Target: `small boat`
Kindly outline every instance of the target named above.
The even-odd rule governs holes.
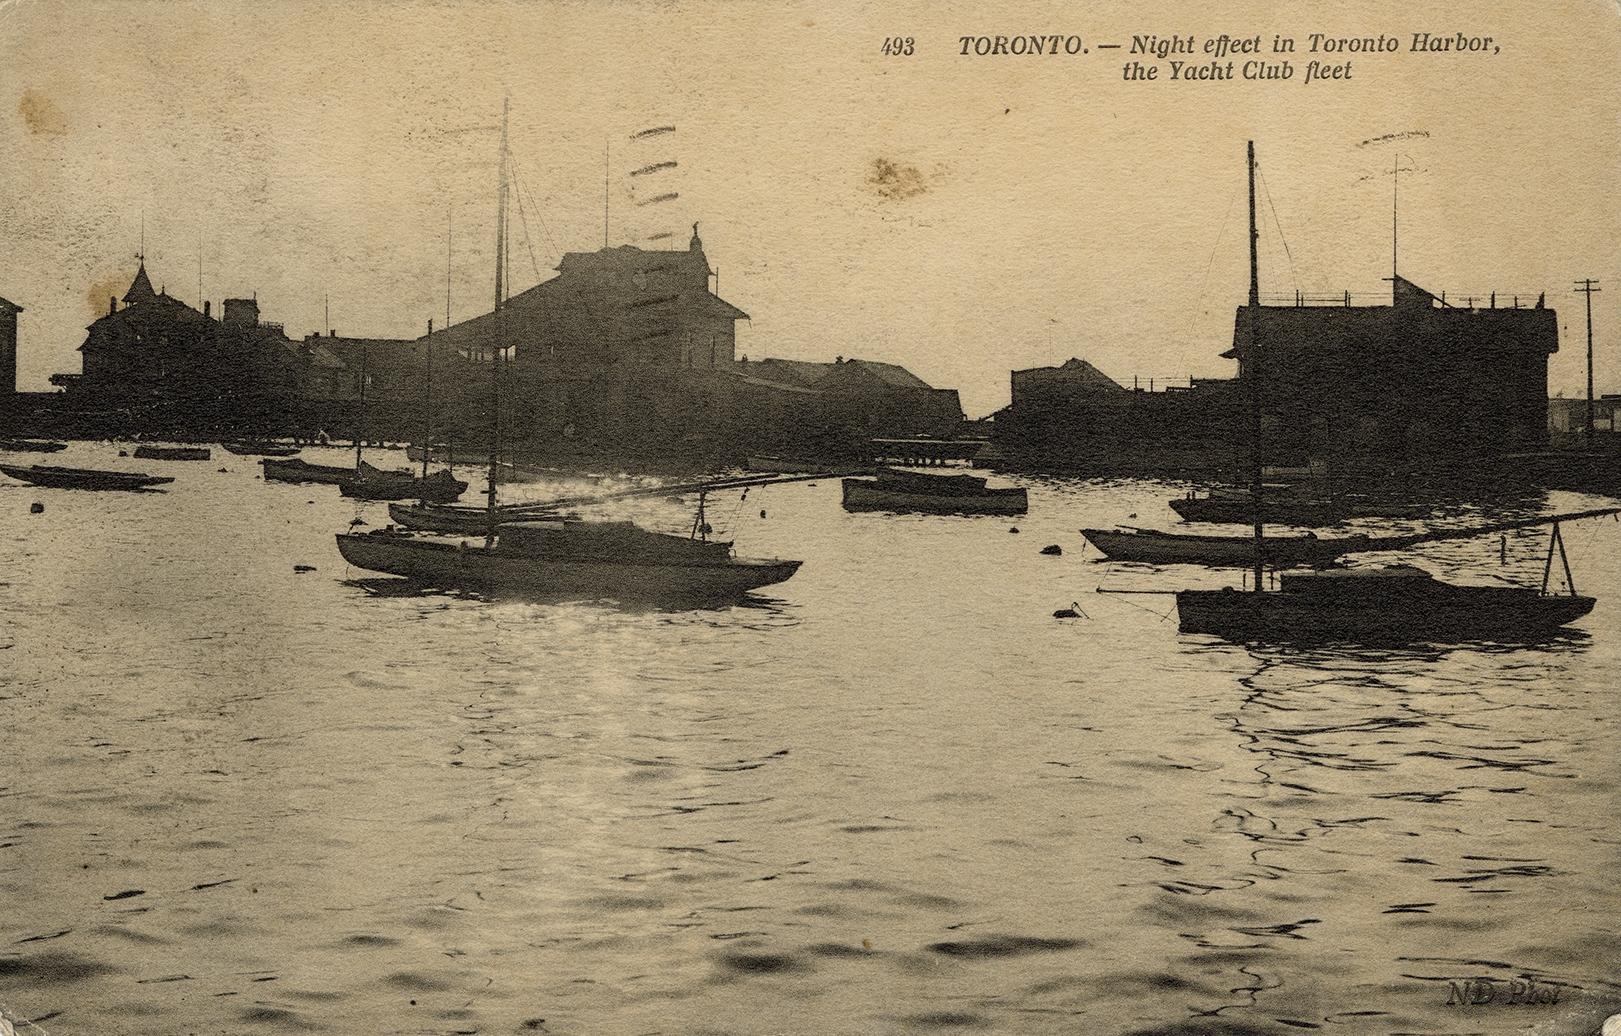
[[[1195,564],[1215,567],[1242,566],[1249,564],[1255,556],[1256,546],[1253,537],[1172,533],[1141,529],[1081,529],[1081,534],[1109,560],[1162,564]],[[1267,536],[1262,547],[1264,563],[1275,568],[1328,565],[1346,553],[1376,549],[1374,538],[1366,535],[1323,538],[1308,533],[1303,535]]]
[[[1181,632],[1211,634],[1232,641],[1343,641],[1364,643],[1433,642],[1523,638],[1544,635],[1591,612],[1595,598],[1515,586],[1474,586],[1450,584],[1413,565],[1394,565],[1382,568],[1282,574],[1277,591],[1183,590],[1175,593]]]
[[[253,456],[279,458],[293,457],[301,451],[301,447],[270,443],[222,443],[223,448],[229,453],[240,456]]]
[[[142,444],[136,447],[132,456],[139,459],[156,459],[180,461],[207,461],[211,459],[211,450],[204,447],[162,446]]]
[[[799,569],[800,561],[737,558],[731,555],[731,544],[647,531],[629,522],[530,521],[500,525],[490,545],[465,545],[388,530],[337,534],[338,547],[345,560],[356,567],[403,576],[423,585],[558,597],[579,596],[590,598],[711,600],[735,598],[755,589],[785,581]]]
[[[1160,564],[1195,564],[1219,567],[1252,565],[1258,549],[1265,565],[1275,568],[1328,565],[1349,553],[1403,550],[1420,544],[1471,538],[1590,518],[1606,517],[1621,513],[1621,508],[1610,507],[1455,527],[1436,527],[1420,532],[1373,535],[1360,534],[1320,538],[1312,533],[1279,536],[1223,535],[1172,533],[1123,526],[1113,530],[1083,529],[1082,534],[1110,560]]]
[[[745,470],[751,472],[793,474],[833,474],[849,470],[855,465],[769,455],[752,455],[745,458]]]
[[[21,439],[0,438],[0,451],[9,452],[20,452],[51,453],[58,452],[66,448],[66,444],[61,442]]]
[[[942,475],[920,474],[893,469],[881,469],[875,478],[846,478],[842,480],[842,504],[846,511],[884,511],[908,513],[1015,515],[1027,513],[1027,493],[1023,487],[989,488],[984,478],[970,475]]]
[[[1351,518],[1413,518],[1429,514],[1429,509],[1418,505],[1394,503],[1367,498],[1337,498],[1333,500],[1307,497],[1262,496],[1261,518],[1264,523],[1300,526],[1324,526],[1337,524]],[[1190,496],[1169,501],[1169,506],[1185,521],[1229,524],[1249,524],[1255,520],[1255,508],[1248,493],[1214,493],[1203,497]]]
[[[297,483],[313,483],[339,485],[356,477],[356,469],[351,467],[314,464],[298,459],[267,459],[260,461],[266,481],[277,481]]]
[[[24,466],[0,464],[0,471],[14,479],[43,487],[92,490],[142,490],[174,482],[172,477],[147,475],[143,473],[135,473],[38,465]]]
[[[528,509],[521,511],[511,511],[498,508],[493,515],[488,508],[454,505],[390,502],[388,510],[393,524],[412,530],[462,535],[484,535],[493,521],[497,526],[522,521],[561,519],[566,517],[557,511],[541,509]]]
[[[447,470],[440,470],[423,477],[407,472],[384,471],[362,462],[356,473],[339,483],[341,495],[348,497],[376,500],[399,500],[414,499],[429,503],[449,503],[459,498],[468,486],[467,482],[456,478]]]

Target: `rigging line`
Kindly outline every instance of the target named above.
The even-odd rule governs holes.
[[[563,252],[556,242],[543,215],[543,211],[531,192],[528,192],[527,183],[520,180],[518,184],[520,193],[529,195],[531,206],[536,208],[537,220],[540,224],[554,255],[561,256]]]
[[[1202,305],[1207,287],[1210,274],[1225,234],[1226,227],[1229,223],[1233,208],[1237,201],[1240,192],[1235,190],[1230,196],[1229,204],[1225,213],[1216,239],[1213,243],[1211,254],[1196,296],[1196,301]]]
[[[535,220],[540,226],[540,232],[546,234],[546,243],[551,246],[551,255],[562,256],[562,251],[555,238],[551,237],[551,226],[546,224],[546,216],[540,210],[540,203],[535,202],[535,195],[528,190],[528,184],[517,175],[517,169],[512,174],[512,182],[517,188],[517,203],[519,203],[520,217],[524,206],[524,195],[528,195],[528,206],[535,210]]]
[[[1257,171],[1268,206],[1272,214],[1275,228],[1276,228],[1290,266],[1291,276],[1298,292],[1300,286],[1294,260],[1286,238],[1282,230],[1272,197],[1266,183],[1264,174],[1258,166]]]
[[[532,267],[536,277],[537,283],[542,279],[534,251],[532,233],[528,225],[521,186],[521,181],[518,181],[520,188],[517,194],[518,205],[520,216],[520,221],[523,227],[525,243],[531,258]]]

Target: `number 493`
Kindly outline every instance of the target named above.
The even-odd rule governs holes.
[[[881,53],[887,56],[911,56],[914,52],[914,37],[886,37],[882,45]]]

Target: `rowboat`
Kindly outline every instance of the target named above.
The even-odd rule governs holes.
[[[174,482],[174,478],[135,473],[38,465],[26,466],[0,464],[0,471],[12,478],[43,487],[91,490],[142,490]]]
[[[480,507],[400,502],[391,502],[388,507],[391,522],[406,529],[460,535],[484,535],[492,524],[502,525],[515,522],[559,518],[563,516],[554,511],[533,509],[520,512],[498,509],[492,514],[487,507]]]
[[[1195,564],[1216,567],[1244,567],[1255,557],[1256,544],[1252,537],[1171,533],[1140,529],[1083,529],[1081,534],[1109,560],[1162,564]],[[1372,538],[1365,535],[1323,538],[1308,533],[1301,535],[1267,536],[1262,544],[1263,560],[1270,567],[1320,566],[1331,563],[1343,554],[1372,548]]]
[[[447,470],[440,470],[421,478],[409,472],[393,472],[381,470],[362,462],[357,472],[339,483],[342,496],[373,500],[398,500],[413,499],[434,503],[448,503],[459,498],[468,486],[467,482],[457,479]]]
[[[136,447],[133,456],[140,459],[156,459],[180,461],[206,461],[211,459],[211,451],[204,447],[160,446],[144,444]]]
[[[928,475],[883,468],[875,478],[846,478],[842,480],[842,504],[846,511],[884,511],[904,513],[1015,515],[1027,513],[1028,508],[1027,493],[1023,487],[989,488],[985,478],[968,475]]]
[[[314,464],[296,459],[265,459],[260,462],[265,480],[299,483],[313,483],[338,485],[355,478],[357,469],[349,467]]]
[[[301,452],[301,447],[283,445],[271,443],[223,443],[223,447],[227,452],[240,456],[254,456],[280,458],[292,457]]]

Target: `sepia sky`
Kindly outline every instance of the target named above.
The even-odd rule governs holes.
[[[1255,138],[1263,173],[1262,293],[1388,293],[1392,160],[1401,157],[1400,272],[1448,298],[1548,294],[1562,319],[1550,390],[1582,393],[1585,322],[1572,281],[1594,276],[1600,390],[1621,391],[1621,17],[1615,0],[1563,0],[1495,6],[1440,2],[857,4],[400,2],[376,4],[0,0],[0,295],[21,305],[20,385],[39,390],[53,371],[76,371],[84,327],[129,285],[142,232],[153,282],[195,305],[201,244],[203,298],[257,294],[263,316],[298,337],[321,327],[327,298],[339,334],[408,338],[445,319],[447,209],[455,320],[488,310],[492,298],[496,125],[505,92],[524,217],[514,214],[513,289],[528,288],[566,252],[602,245],[605,141],[609,146],[609,242],[682,247],[697,220],[723,296],[753,316],[739,331],[740,354],[822,360],[841,355],[897,361],[938,386],[959,388],[971,417],[1006,404],[1009,370],[1083,356],[1120,381],[1227,375],[1233,309],[1246,294],[1244,141]],[[1292,82],[1122,82],[1125,52],[1092,49],[1139,33],[1298,37]],[[1303,85],[1306,33],[1397,36],[1401,53],[1352,55],[1351,80]],[[1076,33],[1087,55],[961,57],[959,35]],[[1406,53],[1413,31],[1494,36],[1497,56]],[[914,37],[913,57],[884,57],[879,47],[894,34]],[[631,178],[629,170],[667,160],[679,167]],[[677,132],[633,141],[632,132],[663,124]]]

